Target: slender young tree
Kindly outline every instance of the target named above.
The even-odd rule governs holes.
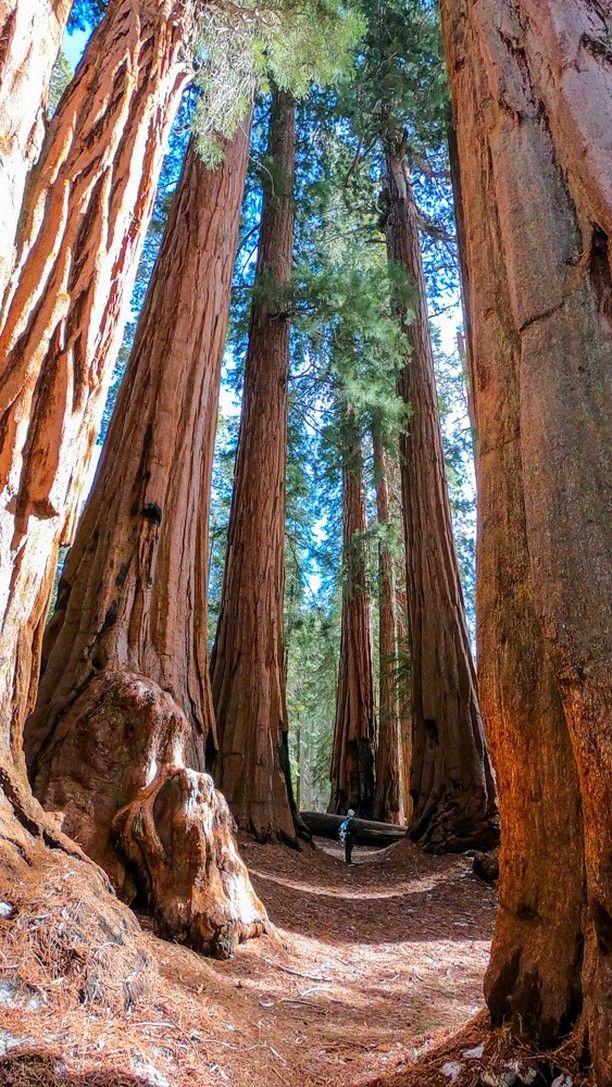
[[[0,655],[0,714],[11,717],[18,746],[23,722],[34,703],[42,632],[60,544],[70,542],[114,359],[121,338],[126,309],[152,205],[167,134],[189,75],[189,42],[194,30],[194,3],[126,0],[112,0],[50,125],[43,154],[30,183],[20,232],[16,269],[7,292],[0,336]]]
[[[469,285],[479,477],[478,628],[481,694],[497,768],[502,826],[499,910],[485,992],[495,1025],[506,1021],[528,1038],[549,1043],[565,1035],[583,1014],[598,1087],[612,1084],[612,826],[609,809],[612,792],[611,527],[611,434],[612,294],[609,241],[612,236],[612,151],[609,126],[612,92],[607,4],[558,5],[549,0],[473,4],[443,0],[441,10],[458,142]]]
[[[207,663],[207,590],[208,514],[221,368],[229,309],[230,290],[248,151],[250,125],[243,122],[217,169],[208,171],[191,142],[136,331],[136,336],[93,487],[61,576],[56,609],[45,636],[43,670],[36,709],[26,726],[26,753],[36,794],[47,808],[66,809],[64,829],[111,872],[115,856],[109,820],[140,786],[146,784],[155,747],[154,722],[165,716],[156,707],[169,696],[190,724],[187,760],[194,769],[204,770],[206,743],[215,746],[215,725]],[[149,691],[151,732],[143,749],[127,714],[122,744],[112,738],[118,727],[115,695],[134,674]],[[92,803],[92,790],[106,796],[105,805]],[[106,700],[97,710],[102,684]]]
[[[15,238],[28,172],[37,159],[43,141],[48,93],[52,70],[58,54],[63,30],[71,7],[69,0],[0,0],[0,167],[0,306],[13,263]]]
[[[409,354],[399,386],[411,413],[400,441],[411,655],[413,728],[411,791],[414,807],[411,835],[424,849],[439,851],[491,846],[497,838],[497,815],[494,783],[481,719],[453,536],[439,415],[416,206],[405,160],[400,150],[387,156],[387,187],[389,204],[384,226],[390,262],[403,270],[413,290],[412,313],[400,299],[396,307],[408,341]]]
[[[211,662],[212,685],[220,748],[215,763],[215,778],[240,827],[262,841],[277,837],[289,842],[296,842],[295,808],[292,796],[288,751],[283,609],[284,603],[284,553],[289,345],[289,301],[287,295],[292,269],[294,213],[295,123],[293,99],[285,92],[275,88],[272,97],[268,151],[270,167],[264,181],[264,195],[257,264],[246,357],[243,400],[220,613]]]
[[[381,821],[401,824],[405,822],[402,798],[402,758],[400,704],[397,670],[398,666],[398,625],[394,559],[388,535],[392,525],[389,488],[389,455],[385,449],[379,423],[375,419],[372,429],[377,516],[379,527],[388,534],[380,539],[378,545],[379,647],[379,704],[375,770],[376,785],[373,818]]]
[[[367,528],[361,437],[354,411],[348,408],[343,411],[344,451],[342,472],[343,488],[343,579],[341,633],[336,709],[331,769],[331,796],[328,812],[345,813],[350,807],[363,818],[371,818],[374,799],[374,756],[375,716],[370,605],[364,542],[363,537]]]

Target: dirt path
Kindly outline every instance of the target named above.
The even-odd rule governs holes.
[[[482,985],[494,910],[494,893],[472,876],[467,857],[425,858],[407,842],[378,854],[357,850],[357,864],[348,870],[334,844],[295,852],[279,846],[260,846],[245,840],[240,847],[276,928],[276,936],[253,941],[241,948],[233,961],[218,964],[148,934],[145,939],[164,976],[145,1011],[138,1007],[121,1021],[86,1011],[57,1025],[57,1017],[41,1023],[41,1013],[22,1016],[20,1027],[26,1037],[45,1035],[49,1048],[89,1077],[95,1052],[97,1075],[79,1082],[115,1087],[128,1081],[104,1070],[112,1067],[138,1074],[128,1082],[155,1087],[356,1087],[405,1067],[447,1033],[453,1033],[482,1007]]]
[[[263,1087],[276,1083],[300,1087],[355,1087],[414,1058],[444,1031],[455,1030],[483,1006],[482,985],[494,909],[494,894],[471,875],[467,858],[425,858],[409,844],[377,855],[357,850],[358,864],[347,870],[338,849],[323,843],[323,850],[294,853],[278,847],[261,847],[245,841],[241,846],[255,885],[277,927],[279,941],[253,941],[241,950],[233,962],[212,967],[220,985],[216,997],[227,1011],[218,1020],[226,1029],[216,1037],[223,1043],[214,1051],[215,1061],[234,1087]],[[202,964],[197,957],[184,952],[190,968],[181,979],[188,989],[202,982]],[[166,963],[172,974],[176,958]]]

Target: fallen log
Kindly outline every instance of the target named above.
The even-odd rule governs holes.
[[[394,844],[404,838],[407,833],[407,827],[353,817],[353,825],[356,844],[383,847]],[[346,816],[319,812],[306,812],[302,811],[301,817],[308,829],[313,835],[338,840],[340,824]]]

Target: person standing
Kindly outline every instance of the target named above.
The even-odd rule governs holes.
[[[346,817],[340,825],[339,832],[339,836],[340,842],[344,845],[345,855],[345,861],[347,865],[352,865],[352,853],[355,842],[355,836],[354,819],[355,813],[353,809],[349,809]]]

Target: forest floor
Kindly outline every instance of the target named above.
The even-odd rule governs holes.
[[[122,1018],[91,1009],[56,1008],[27,1001],[9,1016],[8,1035],[0,1029],[0,1049],[9,1049],[0,1065],[0,1085],[74,1083],[119,1087],[124,1084],[146,1084],[150,1087],[275,1087],[349,1087],[398,1081],[397,1075],[461,1028],[483,1009],[482,986],[495,908],[495,892],[473,876],[469,857],[426,857],[407,841],[379,852],[356,848],[354,866],[346,868],[338,845],[324,841],[296,852],[280,846],[260,846],[246,839],[240,849],[276,930],[273,935],[245,943],[230,962],[214,962],[145,931],[142,938],[155,961],[155,982],[145,1005],[141,1001]],[[47,1055],[44,1075],[38,1058],[42,1043]]]

